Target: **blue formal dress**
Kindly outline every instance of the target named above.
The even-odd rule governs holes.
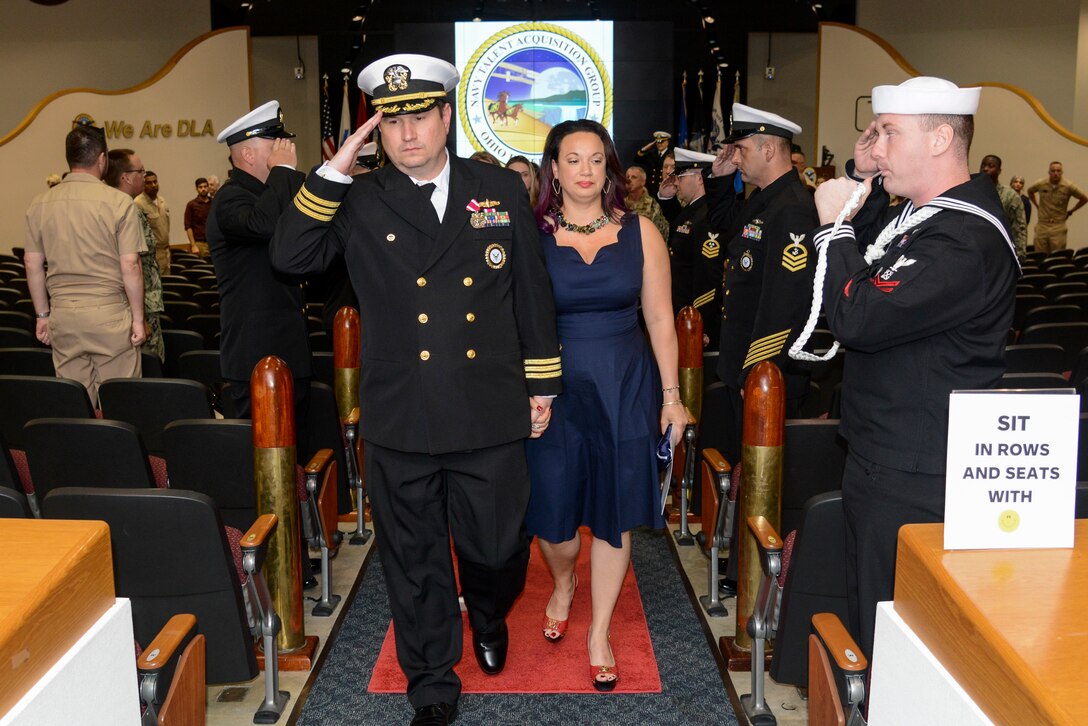
[[[554,292],[563,371],[563,393],[553,401],[551,423],[542,438],[527,440],[526,448],[531,480],[531,493],[526,520],[528,532],[550,542],[569,541],[583,524],[596,536],[619,548],[622,533],[640,525],[665,526],[660,515],[656,445],[660,438],[660,378],[637,315],[642,283],[643,253],[638,216],[626,215],[616,243],[601,248],[591,265],[586,263],[575,248],[558,246],[553,235],[541,233],[541,241]]]

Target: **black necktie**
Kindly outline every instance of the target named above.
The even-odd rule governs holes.
[[[435,219],[439,221],[438,218],[437,212],[431,200],[432,195],[436,188],[435,183],[431,182],[416,186],[425,201],[427,208],[429,208]]]

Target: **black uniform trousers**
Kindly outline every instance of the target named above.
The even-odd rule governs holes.
[[[452,668],[462,657],[462,624],[450,550],[450,536],[457,554],[461,588],[473,629],[487,634],[500,626],[524,586],[529,553],[524,517],[529,497],[529,479],[522,440],[480,450],[435,455],[397,451],[365,440],[365,474],[373,512],[378,546],[390,598],[398,660],[408,680],[408,698],[414,709],[437,702],[456,703],[460,693],[460,681]]]
[[[879,602],[893,600],[898,531],[905,524],[942,522],[944,518],[945,476],[892,469],[870,461],[851,447],[846,462],[842,484],[846,526],[847,576],[851,633],[870,662],[873,655],[876,607]]]

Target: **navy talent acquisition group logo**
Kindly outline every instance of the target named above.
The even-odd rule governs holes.
[[[458,107],[463,131],[476,149],[488,151],[503,161],[514,155],[539,156],[550,128],[563,121],[589,118],[607,125],[612,113],[612,89],[604,64],[589,43],[568,29],[546,23],[526,23],[506,28],[492,36],[477,49],[467,64],[458,89]]]

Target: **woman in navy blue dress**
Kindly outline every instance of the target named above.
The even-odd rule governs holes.
[[[581,543],[578,527],[587,526],[592,531],[591,562],[592,621],[588,635],[590,678],[599,691],[613,690],[619,675],[609,642],[610,622],[630,560],[630,529],[642,525],[661,526],[655,445],[671,423],[673,444],[679,440],[686,418],[678,387],[677,343],[672,312],[668,250],[653,223],[624,209],[624,172],[607,131],[597,122],[582,120],[559,123],[548,135],[541,164],[541,191],[536,211],[548,270],[553,284],[562,357],[564,393],[552,403],[550,418],[534,423],[534,432],[548,432],[526,444],[532,487],[526,522],[529,533],[538,537],[555,585],[545,609],[542,635],[552,643],[562,639],[577,586],[575,567]],[[651,346],[637,323],[640,303]]]

